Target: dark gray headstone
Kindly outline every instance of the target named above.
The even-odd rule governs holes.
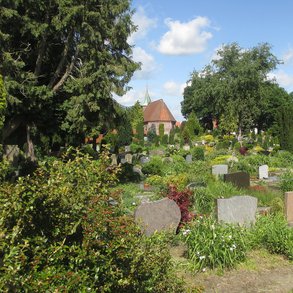
[[[230,182],[236,186],[236,187],[243,188],[248,188],[250,185],[250,177],[248,173],[244,172],[238,172],[234,173],[224,174],[224,181],[226,182]]]
[[[255,222],[255,217],[257,209],[257,198],[250,196],[235,196],[230,198],[224,199],[217,199],[217,216],[218,220],[227,223],[231,223],[245,225],[249,225]]]
[[[181,213],[179,208],[177,204],[173,200],[166,198],[153,202],[146,203],[146,202],[142,203],[135,211],[135,221],[140,225],[141,229],[147,236],[152,235],[156,231],[172,231],[175,233],[180,221],[181,217]]]

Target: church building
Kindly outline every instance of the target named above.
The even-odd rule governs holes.
[[[146,134],[151,128],[155,128],[158,136],[159,132],[159,126],[160,124],[164,124],[164,134],[170,134],[171,128],[172,130],[175,126],[176,121],[174,117],[162,99],[157,100],[152,102],[149,95],[148,90],[146,90],[145,98],[143,104],[142,104],[144,112],[143,111],[144,117],[144,129]]]

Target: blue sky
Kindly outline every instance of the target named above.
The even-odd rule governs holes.
[[[183,121],[180,104],[183,99],[183,90],[191,74],[195,70],[199,71],[216,56],[216,51],[224,44],[236,42],[243,48],[250,48],[264,42],[269,43],[272,47],[272,52],[283,62],[270,76],[289,92],[293,91],[293,0],[287,0],[198,0],[133,0],[132,6],[136,11],[133,17],[134,23],[138,26],[138,30],[129,38],[129,42],[134,45],[133,54],[133,59],[142,63],[141,71],[136,72],[129,85],[133,88],[125,95],[116,99],[123,105],[131,106],[138,100],[142,103],[147,86],[152,100],[163,99],[177,120]]]

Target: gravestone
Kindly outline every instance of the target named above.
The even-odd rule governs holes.
[[[135,217],[135,222],[140,226],[142,231],[148,236],[152,235],[156,231],[168,231],[166,230],[172,231],[175,233],[180,221],[181,217],[181,213],[179,208],[177,204],[173,200],[166,198],[160,200],[152,202],[147,203],[147,202],[142,203],[136,210],[134,215]]]
[[[190,146],[188,145],[184,145],[183,148],[183,150],[188,151],[190,150]]]
[[[111,164],[112,165],[117,165],[117,156],[114,154],[111,155],[111,161],[112,159]]]
[[[291,225],[293,224],[293,191],[289,191],[291,192],[285,192],[285,212],[288,223]]]
[[[166,157],[162,159],[162,162],[165,163],[173,163],[174,162],[173,158],[169,157]]]
[[[149,157],[143,156],[140,158],[140,162],[141,164],[145,164],[149,162],[150,161]]]
[[[224,174],[224,181],[226,182],[230,182],[236,186],[236,187],[243,188],[248,188],[250,185],[250,177],[248,173],[244,172],[236,172],[234,173]]]
[[[152,150],[149,150],[149,155],[152,156],[163,156],[165,155],[165,151],[162,149],[156,149]]]
[[[137,173],[141,176],[139,177],[143,177],[144,175],[141,170],[141,167],[135,166],[133,166],[133,172]]]
[[[186,161],[187,163],[191,163],[192,161],[192,155],[190,154],[189,153],[186,157]]]
[[[268,165],[263,165],[259,167],[259,179],[267,179],[269,177],[268,174]]]
[[[127,163],[132,164],[132,154],[129,154],[129,153],[125,155],[125,159]]]
[[[125,146],[125,152],[127,153],[131,151],[131,149],[130,145],[126,145],[128,146]]]
[[[125,158],[121,158],[121,164],[125,164],[127,162]]]
[[[212,174],[216,176],[227,174],[228,174],[228,165],[222,164],[218,164],[220,165],[213,165],[212,168]]]
[[[231,223],[250,226],[249,225],[255,222],[255,218],[257,209],[257,198],[250,196],[235,196],[230,198],[224,199],[217,199],[217,217],[219,222],[221,221],[227,223]]]

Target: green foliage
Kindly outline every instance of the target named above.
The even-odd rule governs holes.
[[[163,165],[161,157],[152,157],[150,161],[150,162],[147,163],[143,165],[142,170],[143,174],[150,175],[162,175],[163,173]]]
[[[162,145],[167,145],[168,143],[168,135],[166,134],[164,134],[161,141],[162,143]]]
[[[245,228],[241,228],[240,226],[226,225],[218,223],[214,218],[200,218],[195,220],[182,231],[183,238],[188,248],[188,258],[190,259],[192,268],[197,271],[204,270],[207,268],[231,268],[241,261],[245,260],[248,247],[247,239],[247,232]]]
[[[119,192],[109,193],[109,186],[115,184],[118,169],[114,167],[109,168],[109,159],[106,153],[102,154],[97,162],[92,160],[87,156],[83,156],[79,153],[70,152],[61,160],[49,160],[42,163],[34,175],[19,179],[15,185],[1,187],[0,194],[1,209],[0,214],[0,254],[1,258],[0,277],[0,290],[18,292],[65,291],[132,292],[153,292],[155,287],[156,292],[182,292],[181,285],[171,271],[172,265],[166,245],[155,237],[147,238],[141,235],[132,218],[123,214]]]
[[[155,140],[157,136],[156,131],[156,130],[154,123],[148,131],[147,134],[147,138],[150,143],[153,143]]]
[[[144,144],[144,127],[143,122],[139,122],[137,125],[136,132],[136,136],[138,144],[140,144],[142,147]]]
[[[292,117],[293,109],[293,101],[291,101],[291,103],[287,105],[280,107],[279,112],[278,119],[279,125],[278,129],[279,135],[280,144],[282,149],[287,150],[293,152],[293,115]]]
[[[3,80],[1,74],[0,75],[0,132],[2,129],[3,125],[5,116],[6,104],[6,91],[5,89]]]
[[[191,79],[190,85],[185,88],[184,93],[184,99],[182,103],[182,111],[183,115],[187,116],[194,111],[198,117],[202,117],[202,121],[206,121],[206,128],[211,128],[212,120],[216,118],[220,123],[220,127],[225,132],[230,132],[238,129],[240,136],[243,131],[247,131],[260,120],[261,111],[262,105],[267,104],[272,100],[268,92],[261,90],[271,85],[267,80],[267,74],[276,67],[279,62],[275,56],[271,53],[271,47],[267,44],[261,44],[253,48],[244,50],[236,42],[222,47],[217,53],[220,58],[215,59],[200,72],[194,72]]]
[[[283,192],[292,191],[293,191],[293,171],[289,171],[289,170],[287,171],[281,175],[280,187]]]
[[[139,102],[137,101],[133,106],[128,109],[128,114],[130,121],[132,129],[137,129],[138,124],[142,123],[144,122],[143,117],[143,109]]]
[[[139,66],[131,57],[132,49],[128,42],[128,38],[136,29],[131,20],[132,12],[129,0],[116,1],[112,0],[100,0],[98,6],[95,1],[87,1],[81,4],[72,0],[52,0],[48,6],[48,1],[42,0],[35,2],[21,1],[7,1],[1,5],[0,18],[0,34],[1,38],[0,57],[0,72],[4,77],[9,99],[4,129],[5,136],[16,136],[8,126],[12,124],[18,129],[22,125],[33,125],[37,128],[38,132],[51,138],[56,131],[69,141],[79,143],[83,141],[85,135],[92,137],[118,124],[120,120],[120,107],[113,98],[113,93],[123,95],[128,89],[127,84],[135,71]]]
[[[272,253],[282,254],[286,256],[293,261],[293,230],[289,227],[287,222],[283,215],[284,214],[279,213],[261,217],[258,219],[253,230],[253,236],[254,234],[253,243],[255,245],[260,245],[266,248]]]
[[[193,147],[191,150],[191,155],[192,153],[193,160],[203,160],[201,161],[205,160],[205,152],[203,147]]]

